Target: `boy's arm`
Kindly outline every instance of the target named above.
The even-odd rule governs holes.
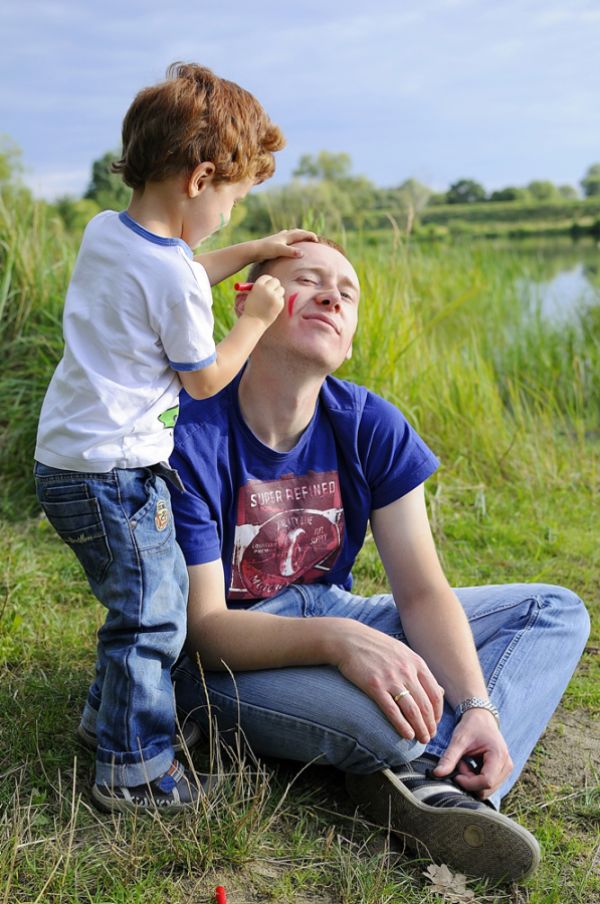
[[[238,244],[210,252],[195,255],[194,260],[200,263],[207,272],[211,286],[236,273],[252,263],[282,257],[302,256],[302,250],[291,247],[294,243],[305,241],[316,241],[318,237],[312,232],[302,229],[282,230],[274,235],[261,239]]]
[[[207,398],[216,394],[230,382],[240,370],[262,335],[282,310],[284,302],[284,290],[278,279],[265,274],[258,279],[246,299],[243,312],[227,335],[216,347],[216,360],[199,371],[178,371],[181,383],[190,396],[197,399]]]

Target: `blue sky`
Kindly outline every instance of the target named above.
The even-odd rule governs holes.
[[[301,154],[326,150],[349,152],[354,170],[387,187],[414,176],[440,191],[462,176],[478,179],[489,189],[526,183],[535,178],[577,184],[589,165],[600,160],[600,0],[326,0],[190,2],[51,0],[3,0],[0,11],[0,129],[22,147],[27,181],[41,197],[84,191],[93,159],[118,145],[122,117],[137,90],[163,78],[167,65],[175,60],[198,61],[255,93],[288,138],[287,148],[278,155],[278,171],[270,185],[287,181]]]

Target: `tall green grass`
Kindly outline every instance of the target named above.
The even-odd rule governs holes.
[[[32,493],[32,460],[38,415],[48,381],[61,355],[62,343],[61,317],[65,293],[76,252],[76,239],[65,231],[61,220],[48,206],[34,201],[28,195],[12,196],[0,196],[0,349],[2,364],[0,375],[0,395],[2,402],[0,417],[0,511],[10,516],[30,515],[35,509]]]
[[[400,241],[375,249],[357,239],[352,250],[363,288],[359,330],[352,360],[343,368],[342,375],[366,384],[403,408],[446,461],[460,453],[470,477],[515,476],[526,471],[541,481],[557,468],[552,447],[567,436],[580,443],[600,426],[600,341],[597,317],[567,326],[550,324],[526,310],[518,292],[518,281],[528,277],[528,263],[522,257],[480,246],[412,246]],[[77,246],[52,209],[24,198],[16,209],[0,200],[0,346],[3,364],[0,380],[3,410],[0,426],[0,506],[9,517],[34,511],[30,473],[37,418],[45,388],[62,351],[60,313]],[[216,332],[221,336],[232,319],[230,285],[215,290]]]

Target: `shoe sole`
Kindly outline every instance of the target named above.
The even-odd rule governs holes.
[[[101,792],[97,784],[93,784],[91,790],[91,797],[98,809],[105,813],[142,814],[146,813],[171,815],[198,807],[201,798],[211,793],[220,783],[220,777],[201,773],[197,777],[201,785],[201,792],[196,800],[188,802],[165,805],[154,803],[147,805],[139,804],[120,798],[109,797]]]
[[[529,877],[540,863],[540,848],[533,835],[513,821],[492,809],[472,810],[455,807],[444,808],[432,806],[419,801],[391,770],[385,769],[379,772],[367,775],[346,774],[346,786],[351,798],[380,824],[405,837],[407,842],[415,847],[420,855],[424,854],[437,863],[444,863],[465,874],[500,881],[518,881]]]
[[[190,720],[189,724],[191,725],[190,736],[184,744],[181,732],[177,733],[173,741],[173,749],[175,754],[180,754],[193,749],[200,741],[202,734],[200,729],[195,723]],[[80,723],[76,731],[77,736],[81,744],[88,750],[95,752],[97,748],[97,743],[96,736],[87,731]]]

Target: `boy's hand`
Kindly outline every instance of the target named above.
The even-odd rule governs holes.
[[[258,262],[284,257],[299,257],[303,256],[302,250],[293,247],[293,244],[304,241],[317,241],[317,235],[313,232],[301,229],[293,229],[289,230],[284,230],[274,235],[256,241],[256,250],[255,261]]]
[[[243,315],[254,317],[263,321],[267,327],[275,320],[283,308],[284,304],[284,289],[279,280],[275,277],[263,274],[255,282],[244,303]]]

